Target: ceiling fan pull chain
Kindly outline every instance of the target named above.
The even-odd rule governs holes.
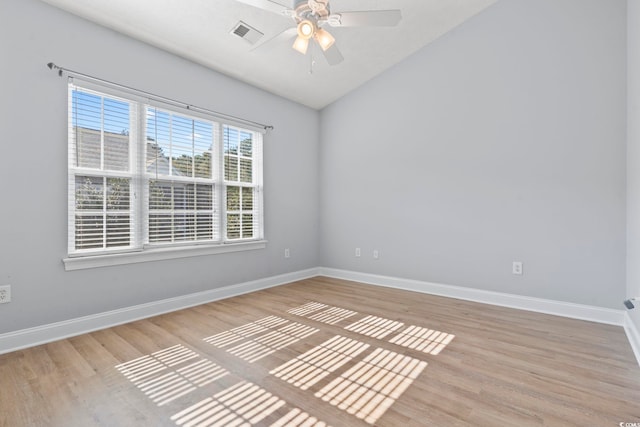
[[[309,74],[312,75],[314,70],[313,71],[314,64],[315,66],[315,61],[313,55],[313,53],[312,53],[308,56],[310,56],[310,63],[309,70]]]

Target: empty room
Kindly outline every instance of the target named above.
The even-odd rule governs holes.
[[[640,0],[0,0],[1,91],[0,352],[0,426],[7,426],[316,426],[640,426]]]

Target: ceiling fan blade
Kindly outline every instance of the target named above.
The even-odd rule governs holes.
[[[281,43],[279,42],[284,42],[294,37],[297,33],[297,28],[295,27],[285,29],[285,30],[266,40],[251,47],[249,51],[253,51],[261,47],[274,42]]]
[[[252,6],[275,13],[280,14],[285,14],[290,9],[276,2],[268,0],[237,0],[235,1]]]
[[[369,11],[360,11],[336,13],[336,14],[330,16],[328,20],[329,25],[346,27],[359,26],[380,26],[387,27],[396,26],[402,18],[400,10],[373,10]]]
[[[342,62],[344,59],[340,51],[337,47],[335,43],[331,47],[326,50],[322,51],[324,56],[327,61],[329,65],[336,65]]]

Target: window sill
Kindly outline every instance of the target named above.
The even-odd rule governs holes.
[[[69,271],[128,264],[158,261],[218,254],[262,249],[266,247],[267,240],[261,240],[261,241],[205,246],[176,247],[147,249],[139,252],[135,252],[101,255],[86,256],[80,257],[67,257],[62,260],[66,271]]]

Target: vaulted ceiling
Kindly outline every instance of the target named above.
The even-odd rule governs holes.
[[[291,17],[234,0],[42,0],[50,4],[94,22],[265,90],[315,109],[321,109],[428,44],[499,0],[330,0],[331,13],[352,11],[400,9],[402,18],[396,27],[327,27],[334,37],[345,61],[333,66],[328,65],[318,46],[311,45],[306,55],[294,51],[291,46],[295,37],[276,37],[287,29],[296,26]],[[232,32],[240,21],[264,34],[254,45]],[[293,0],[260,0],[255,3],[272,1],[288,8],[293,8]]]

